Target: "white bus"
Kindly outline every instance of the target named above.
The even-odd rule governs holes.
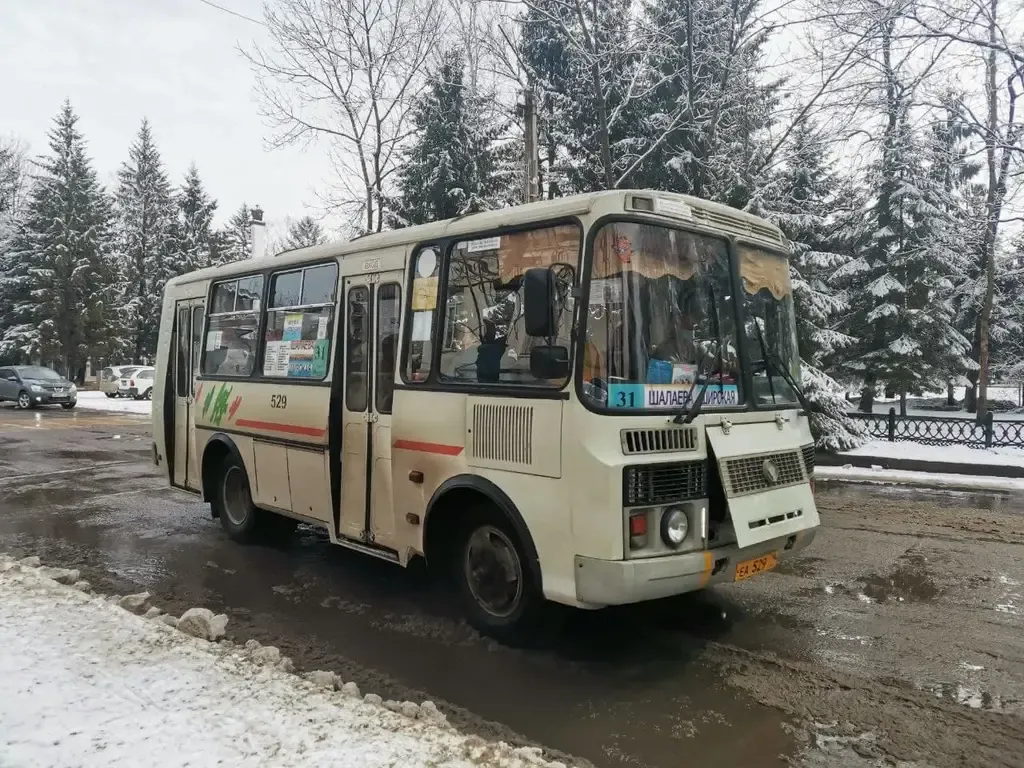
[[[800,378],[787,245],[779,229],[756,217],[706,201],[654,191],[613,191],[540,202],[205,269],[168,282],[163,305],[154,396],[154,460],[173,486],[200,494],[233,540],[288,536],[298,521],[325,528],[332,543],[405,566],[418,556],[455,578],[468,619],[483,633],[506,639],[530,624],[545,599],[587,609],[659,598],[755,575],[810,544],[820,523],[812,491],[814,450]]]

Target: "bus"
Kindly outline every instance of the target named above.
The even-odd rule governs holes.
[[[468,621],[485,635],[510,640],[530,626],[547,600],[590,609],[667,597],[761,574],[811,544],[820,521],[813,494],[814,444],[802,390],[787,242],[779,229],[758,217],[703,200],[654,190],[604,192],[554,199],[240,261],[176,277],[165,286],[153,402],[153,459],[172,486],[201,495],[232,540],[285,540],[299,523],[325,528],[331,543],[405,567],[419,558],[451,579]]]

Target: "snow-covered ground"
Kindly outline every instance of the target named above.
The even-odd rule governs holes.
[[[144,415],[149,416],[152,412],[152,402],[143,400],[138,401],[128,398],[108,398],[103,392],[83,390],[78,392],[77,408],[89,410],[95,410]]]
[[[0,554],[0,745],[0,764],[5,768],[99,768],[253,766],[368,768],[375,766],[506,766],[510,768],[563,764],[545,762],[535,748],[516,749],[456,733],[432,705],[402,704],[404,715],[386,708],[377,697],[358,698],[358,691],[340,692],[307,681],[257,656],[260,651],[198,639],[155,619],[144,619],[102,598],[56,582],[43,570],[18,564]],[[73,581],[78,575],[65,573],[60,578]]]
[[[863,468],[828,466],[817,466],[814,473],[817,480],[835,480],[858,483],[875,483],[969,491],[991,491],[1024,492],[1024,479],[983,476]]]
[[[1005,447],[987,449],[962,446],[932,446],[911,442],[891,442],[880,440],[873,440],[858,448],[839,454],[841,456],[860,456],[897,459],[911,459],[958,464],[1024,466],[1024,449]]]

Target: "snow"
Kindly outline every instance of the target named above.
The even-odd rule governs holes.
[[[511,747],[461,735],[449,727],[431,705],[405,707],[417,720],[389,710],[379,704],[328,691],[276,667],[256,663],[246,649],[192,638],[158,621],[148,621],[109,602],[55,582],[36,569],[16,565],[0,556],[0,672],[4,693],[0,697],[0,754],[5,768],[122,767],[226,766],[371,768],[375,766],[499,766],[561,765],[544,762],[536,749]]]
[[[814,473],[816,480],[887,484],[940,488],[954,490],[981,491],[1024,492],[1024,479],[939,473],[857,468],[848,466],[840,467],[817,466]]]
[[[1024,467],[1024,449],[1004,447],[1000,447],[988,449],[963,446],[933,446],[910,442],[890,442],[882,440],[874,440],[854,449],[841,453],[840,456],[863,456],[893,459],[911,459],[959,464],[1017,466]]]
[[[145,415],[150,416],[152,412],[152,405],[151,401],[142,400],[138,401],[128,398],[108,398],[104,393],[97,391],[79,391],[76,407],[81,409]]]

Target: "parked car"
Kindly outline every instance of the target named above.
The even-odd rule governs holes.
[[[49,368],[41,366],[12,366],[0,368],[0,401],[14,401],[19,408],[26,409],[44,405],[60,405],[65,409],[73,409],[77,402],[77,389],[74,383]]]
[[[144,367],[138,369],[126,378],[122,378],[119,389],[120,391],[137,400],[151,399],[154,380],[155,370],[153,367]]]
[[[120,382],[123,377],[130,377],[131,374],[143,367],[138,365],[127,365],[123,366],[112,366],[104,368],[100,373],[99,389],[106,394],[108,398],[113,398],[121,396],[120,387]]]

